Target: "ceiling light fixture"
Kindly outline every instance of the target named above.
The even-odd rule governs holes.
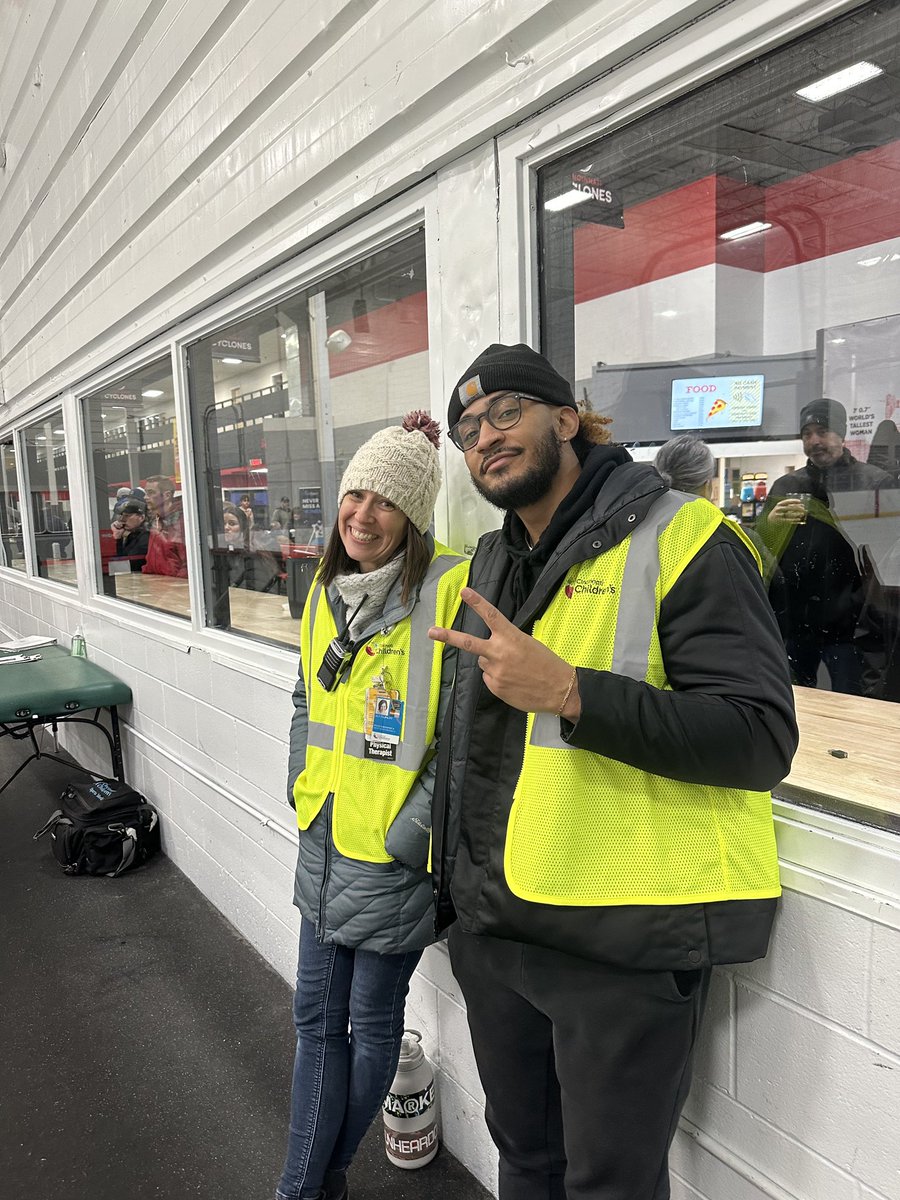
[[[590,195],[577,189],[574,189],[559,196],[553,198],[544,202],[544,210],[553,212],[560,211],[576,206],[581,203],[593,199]]]
[[[755,221],[725,232],[719,235],[720,240],[738,240],[772,228],[771,222]]]
[[[148,388],[142,391],[141,396],[149,398],[156,398],[164,395],[164,390]]]
[[[807,86],[797,90],[795,94],[802,99],[815,103],[829,98],[883,74],[883,69],[867,61],[861,61],[831,74]]]
[[[244,362],[242,359],[233,357],[223,357],[221,360],[222,363],[226,365],[240,365]]]

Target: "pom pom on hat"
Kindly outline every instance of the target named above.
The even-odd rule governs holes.
[[[431,523],[441,479],[438,450],[441,427],[425,412],[419,410],[407,414],[401,425],[380,430],[358,449],[351,459],[344,473],[339,490],[340,500],[350,491],[365,490],[376,492],[394,503],[423,534]]]

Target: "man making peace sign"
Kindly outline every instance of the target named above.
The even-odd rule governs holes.
[[[569,385],[542,356],[525,346],[492,345],[464,373],[451,397],[448,425],[479,492],[505,513],[503,528],[482,536],[473,559],[461,614],[453,630],[433,628],[429,634],[462,650],[442,741],[434,795],[433,854],[438,921],[449,925],[452,966],[463,988],[491,1133],[500,1151],[500,1200],[665,1200],[669,1195],[667,1152],[689,1084],[692,1058],[712,964],[752,960],[765,954],[779,887],[769,790],[787,774],[798,741],[786,657],[764,590],[755,549],[710,501],[668,490],[652,466],[634,463],[624,448],[607,444],[603,420],[578,411]]]

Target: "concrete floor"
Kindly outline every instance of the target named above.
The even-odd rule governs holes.
[[[289,988],[169,861],[161,856],[119,879],[66,876],[53,858],[48,839],[31,839],[53,810],[63,785],[80,774],[48,760],[31,763],[0,799],[0,1192],[5,1200],[175,1200],[188,1196],[216,1200],[270,1200],[282,1162],[293,1049]],[[484,1200],[489,1194],[445,1151],[419,1171],[402,1171],[387,1162],[376,1122],[349,1173],[353,1200]],[[0,743],[0,783],[27,756],[24,746],[5,737]]]

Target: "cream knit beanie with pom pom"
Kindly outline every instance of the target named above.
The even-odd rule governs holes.
[[[423,534],[431,523],[441,479],[438,450],[440,427],[427,413],[417,411],[407,414],[401,426],[393,426],[380,430],[356,451],[344,472],[339,491],[340,501],[349,491],[366,490],[378,493],[394,503]]]

